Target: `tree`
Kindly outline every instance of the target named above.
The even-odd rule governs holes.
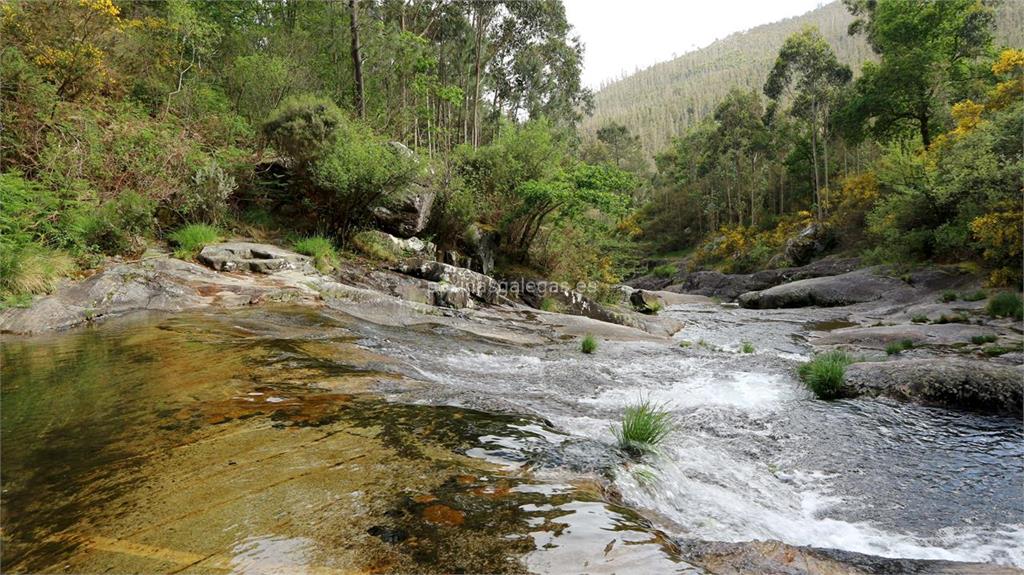
[[[818,148],[822,146],[824,167],[824,188],[829,188],[829,172],[828,151],[830,110],[837,97],[839,89],[850,81],[852,74],[848,66],[840,64],[831,48],[818,31],[812,28],[806,28],[801,32],[787,38],[764,86],[765,95],[777,101],[791,86],[795,88],[792,101],[791,114],[806,121],[811,137],[815,192],[818,206],[817,210],[819,219],[823,218],[823,203],[818,195],[823,180],[819,176]]]
[[[362,70],[362,60],[359,35],[358,0],[349,0],[350,14],[351,56],[353,62],[355,97],[355,107],[359,118],[365,118],[366,113],[365,104],[365,89]]]
[[[877,137],[891,138],[913,128],[926,148],[932,143],[936,115],[943,111],[950,102],[970,96],[976,73],[975,61],[991,47],[995,16],[990,2],[985,0],[946,0],[931,2],[912,0],[843,0],[849,11],[858,18],[850,25],[849,34],[864,33],[880,61],[865,63],[844,116],[851,133],[857,134],[861,125],[872,120],[871,130]]]

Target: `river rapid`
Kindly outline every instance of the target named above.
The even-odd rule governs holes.
[[[1018,421],[878,400],[817,401],[793,377],[795,363],[809,352],[804,337],[811,324],[837,320],[836,311],[758,311],[707,305],[674,307],[662,313],[687,325],[669,341],[600,341],[597,353],[583,356],[574,337],[546,345],[513,345],[442,326],[390,327],[309,309],[265,308],[171,316],[138,315],[56,335],[3,340],[3,560],[6,572],[348,572],[353,570],[419,572],[701,572],[676,546],[674,540],[745,541],[763,539],[891,557],[972,561],[1024,566],[1024,434]],[[627,405],[643,397],[668,405],[679,423],[659,454],[641,463],[629,462],[614,450],[613,427]],[[744,340],[754,345],[754,353],[741,353]]]

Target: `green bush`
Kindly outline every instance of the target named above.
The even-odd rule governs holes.
[[[321,236],[312,236],[300,240],[294,244],[293,248],[298,253],[309,256],[313,258],[315,267],[322,272],[327,273],[336,268],[339,263],[338,255],[330,239]]]
[[[658,446],[676,427],[675,419],[663,404],[654,403],[649,399],[644,398],[626,408],[620,426],[613,429],[619,448],[632,457],[640,457],[646,454],[656,452]]]
[[[588,334],[582,339],[581,344],[581,352],[585,354],[591,354],[595,352],[598,346],[598,342],[594,336]]]
[[[539,307],[542,311],[553,312],[560,312],[561,307],[558,301],[553,298],[549,297],[545,297],[540,300]]]
[[[154,225],[154,214],[156,202],[134,192],[128,191],[115,199],[102,205],[97,209],[81,216],[80,225],[84,242],[90,247],[108,254],[140,254],[145,248],[145,238],[152,233]]]
[[[206,224],[189,224],[169,234],[168,238],[175,247],[174,256],[181,259],[193,259],[207,244],[218,243],[221,239],[221,232],[216,228]]]
[[[1019,320],[1024,318],[1024,301],[1022,301],[1021,296],[1013,292],[1000,292],[990,297],[986,309],[987,313],[993,317],[1011,317]]]
[[[668,279],[673,277],[678,271],[677,267],[672,264],[664,264],[656,267],[651,270],[651,275],[660,278]]]
[[[214,225],[222,223],[227,212],[227,201],[230,196],[238,187],[236,180],[215,161],[211,160],[196,170],[187,186],[176,196],[174,209],[180,216],[183,221],[207,223]]]
[[[798,371],[800,378],[819,399],[832,399],[840,397],[842,393],[842,385],[846,367],[853,363],[853,359],[843,351],[832,351],[817,356],[810,361],[801,365]]]

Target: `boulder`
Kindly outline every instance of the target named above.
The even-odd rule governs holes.
[[[464,240],[467,246],[470,259],[469,268],[488,276],[493,272],[495,255],[500,242],[500,234],[493,230],[488,230],[476,223],[468,227]]]
[[[500,287],[497,281],[486,275],[462,268],[423,258],[416,258],[399,263],[392,268],[396,271],[433,282],[444,283],[465,289],[474,298],[493,305],[499,301]]]
[[[260,273],[270,273],[287,270],[300,270],[313,272],[312,258],[271,245],[243,242],[229,242],[205,246],[197,257],[198,261],[217,271],[234,271]]]
[[[656,295],[655,292],[641,289],[637,289],[630,296],[630,302],[636,311],[648,314],[655,313],[666,306],[664,300]]]
[[[431,289],[432,301],[432,305],[456,309],[461,309],[473,306],[470,292],[466,288],[443,284],[432,284]]]
[[[379,230],[371,230],[358,234],[355,239],[356,247],[373,256],[373,251],[383,251],[394,259],[400,259],[406,257],[416,256],[434,259],[437,247],[431,242],[421,240],[415,237],[407,238],[400,238]],[[367,244],[374,249],[367,249]]]
[[[831,229],[819,223],[812,223],[803,229],[795,236],[786,241],[784,252],[785,256],[792,265],[799,266],[806,265],[835,245],[835,236]]]
[[[845,391],[850,395],[884,396],[899,400],[979,412],[996,413],[1021,417],[1024,406],[1022,399],[1022,380],[1024,373],[1019,366],[1013,367],[983,360],[943,357],[939,358],[895,360],[879,362],[864,362],[852,364],[847,368],[844,380]]]
[[[757,309],[789,308],[815,306],[828,307],[843,306],[880,299],[887,293],[910,289],[902,281],[892,278],[875,275],[871,270],[860,270],[840,275],[799,280],[758,291],[747,292],[741,295],[738,300],[741,307]]]
[[[426,227],[429,221],[436,195],[432,182],[433,174],[429,169],[409,184],[408,188],[399,193],[387,206],[379,206],[372,211],[379,228],[388,233],[401,238],[410,238],[422,232]],[[419,163],[416,153],[400,142],[389,142],[391,146],[399,156],[410,158]]]

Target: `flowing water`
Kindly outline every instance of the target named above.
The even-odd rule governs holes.
[[[579,355],[575,341],[543,346],[510,346],[431,325],[410,329],[388,328],[297,309],[249,309],[227,313],[137,316],[63,334],[5,341],[2,349],[3,559],[5,572],[211,572],[244,573],[384,571],[553,572],[696,572],[664,533],[683,538],[732,541],[767,539],[888,556],[994,562],[1024,566],[1024,434],[1018,421],[877,401],[813,401],[792,377],[793,359],[806,351],[800,335],[808,319],[796,313],[683,307],[667,312],[687,322],[676,343],[604,342],[594,356]],[[641,465],[625,463],[612,448],[612,426],[625,406],[642,396],[669,403],[680,424],[658,457]],[[738,354],[740,340],[755,342],[755,354]]]

